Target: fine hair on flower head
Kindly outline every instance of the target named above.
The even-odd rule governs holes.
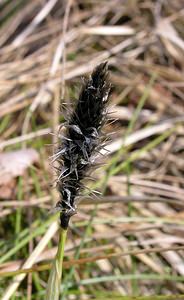
[[[107,61],[97,66],[89,77],[85,82],[83,86],[73,111],[64,125],[66,131],[64,137],[60,138],[59,145],[54,155],[55,159],[58,163],[58,174],[57,187],[60,194],[60,201],[56,204],[56,208],[60,211],[60,226],[65,229],[68,227],[69,220],[72,215],[76,213],[76,198],[83,186],[82,182],[87,175],[90,166],[94,165],[93,159],[95,154],[98,152],[101,147],[103,138],[101,131],[102,127],[107,119],[107,110],[106,112],[110,87],[108,80],[108,70]]]

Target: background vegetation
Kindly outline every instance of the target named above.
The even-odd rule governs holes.
[[[55,179],[48,157],[52,154],[54,148],[47,145],[57,142],[58,126],[64,119],[60,109],[63,103],[74,103],[81,83],[81,77],[86,76],[100,62],[108,60],[112,85],[111,100],[114,122],[105,127],[108,134],[114,132],[109,143],[106,147],[108,151],[104,165],[94,175],[96,181],[85,184],[102,193],[102,197],[84,195],[79,201],[78,214],[73,217],[66,246],[63,280],[63,299],[122,299],[123,295],[146,296],[155,295],[169,295],[163,299],[183,299],[183,297],[169,296],[175,294],[184,294],[184,229],[183,225],[184,205],[184,155],[184,104],[184,40],[184,12],[182,0],[141,0],[86,1],[38,0],[29,1],[19,0],[0,0],[0,164],[0,294],[3,300],[14,299],[44,299],[45,290],[51,261],[54,256],[58,240],[57,231],[57,215],[49,213],[57,201],[58,195],[53,187]]]

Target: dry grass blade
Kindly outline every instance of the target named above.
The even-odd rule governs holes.
[[[47,158],[52,155],[52,147],[45,146],[57,141],[58,124],[64,122],[64,115],[70,112],[75,104],[82,76],[86,76],[102,61],[108,60],[112,85],[111,94],[111,106],[108,116],[116,119],[104,129],[110,139],[102,152],[105,157],[97,153],[100,163],[107,163],[91,175],[96,179],[91,185],[87,177],[84,184],[104,195],[96,197],[95,192],[90,195],[82,193],[78,198],[78,214],[74,216],[65,249],[69,259],[63,264],[70,269],[63,273],[63,286],[65,297],[84,300],[96,299],[119,298],[128,295],[142,295],[154,298],[150,295],[158,294],[172,298],[174,294],[184,294],[184,284],[178,280],[184,275],[183,245],[184,187],[184,117],[184,37],[183,4],[181,0],[169,1],[156,1],[152,0],[136,1],[107,0],[97,1],[74,1],[50,0],[44,1],[2,0],[0,6],[0,157],[8,152],[20,154],[24,145],[38,153],[38,158],[24,170],[24,174],[14,172],[19,159],[13,158],[1,165],[1,172],[0,193],[0,252],[0,270],[20,271],[33,272],[31,281],[24,280],[26,273],[10,275],[22,280],[13,283],[10,278],[1,278],[0,297],[38,299],[43,299],[48,275],[48,268],[41,271],[41,262],[48,266],[47,260],[54,256],[58,242],[54,232],[47,233],[49,214],[59,198],[53,194],[51,184],[55,185],[56,179]],[[16,176],[3,185],[7,175],[8,165]],[[59,139],[63,138],[65,128],[61,127]],[[92,214],[96,217],[88,224]],[[98,202],[98,209],[91,213]],[[43,239],[45,247],[39,247]],[[32,254],[30,244],[34,245]],[[47,243],[52,237],[52,243]],[[154,248],[159,250],[153,253]]]
[[[86,27],[81,29],[81,32],[86,34],[103,35],[111,35],[109,36],[118,35],[131,35],[135,33],[134,29],[130,27],[126,26],[95,26],[97,27],[86,28]]]

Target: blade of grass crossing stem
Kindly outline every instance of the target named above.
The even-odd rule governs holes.
[[[95,225],[104,224],[109,224],[113,225],[119,223],[154,223],[158,222],[160,224],[167,224],[165,223],[174,224],[179,224],[184,225],[184,223],[183,219],[179,218],[178,219],[172,218],[166,217],[168,218],[156,217],[140,217],[134,216],[136,217],[120,217],[112,218],[114,217],[104,218],[98,218],[94,219],[93,223],[91,224]],[[78,228],[86,225],[88,223],[85,221],[80,221],[75,224],[75,227]]]
[[[45,300],[58,300],[59,298],[61,286],[62,268],[63,265],[64,249],[67,233],[67,230],[60,228],[59,235],[59,241],[57,253],[52,265],[52,268],[50,272],[48,283],[47,287]]]
[[[113,282],[118,280],[127,281],[132,279],[145,280],[149,280],[162,281],[166,280],[180,282],[184,282],[184,276],[179,276],[175,275],[165,274],[162,275],[153,273],[154,274],[143,273],[141,274],[132,274],[120,275],[104,276],[92,278],[84,279],[79,281],[78,284],[79,285],[88,285],[106,282]],[[76,283],[70,283],[71,286]]]
[[[116,300],[184,300],[184,295],[162,295],[156,296],[158,295],[148,296],[139,296],[135,298],[134,296],[124,296],[117,294],[119,293],[113,292],[104,292],[103,290],[103,294],[98,292],[95,293],[95,297],[94,300],[105,300],[111,297],[111,299]]]

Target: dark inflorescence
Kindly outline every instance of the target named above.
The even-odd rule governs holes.
[[[58,180],[57,185],[61,198],[56,207],[61,213],[60,221],[61,223],[61,227],[66,229],[68,226],[69,220],[72,215],[76,213],[76,196],[78,196],[82,186],[82,182],[86,175],[90,167],[94,164],[93,157],[98,150],[102,140],[101,128],[106,120],[107,114],[106,108],[107,106],[110,87],[108,80],[107,63],[105,62],[97,66],[89,78],[85,83],[81,91],[74,110],[70,115],[64,126],[66,131],[64,136],[55,154],[59,166],[58,171]]]

